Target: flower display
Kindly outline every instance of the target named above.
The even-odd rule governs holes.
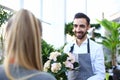
[[[44,71],[47,72],[48,72],[55,76],[57,80],[67,80],[67,78],[66,74],[67,70],[72,70],[79,66],[80,65],[76,62],[75,61],[75,56],[73,54],[69,53],[62,53],[55,51],[57,52],[51,52],[49,58],[48,56],[48,61],[45,62],[44,67]]]

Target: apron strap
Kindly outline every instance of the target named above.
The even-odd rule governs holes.
[[[89,39],[87,39],[87,43],[88,41],[87,46],[87,53],[90,53],[90,46]],[[70,51],[68,52],[73,53],[74,47],[75,44],[74,44],[70,47]]]
[[[90,53],[90,44],[89,46],[90,42],[89,44],[89,39],[87,39],[88,43],[87,44],[87,53]]]
[[[69,52],[72,53],[73,53],[74,47],[75,44],[74,43],[71,47]]]

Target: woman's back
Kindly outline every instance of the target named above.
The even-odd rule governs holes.
[[[22,80],[55,80],[54,76],[51,75],[47,73],[41,72],[39,71],[43,71],[42,55],[41,52],[41,46],[42,28],[41,22],[37,17],[36,18],[34,14],[29,11],[25,9],[22,9],[18,11],[9,19],[8,24],[6,27],[5,46],[5,54],[4,67],[0,67],[0,80],[8,80],[6,79],[15,80],[17,79]]]
[[[17,68],[12,65],[10,65],[10,72],[13,76],[14,78],[18,80],[18,79],[21,80],[57,80],[50,74],[45,72],[41,72],[36,70],[30,70],[26,69],[23,67],[18,66]],[[0,68],[0,80],[9,80],[6,75],[5,72],[3,65],[1,65]]]

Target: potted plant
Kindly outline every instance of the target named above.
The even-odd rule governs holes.
[[[120,46],[120,38],[119,40],[120,33],[119,35],[120,24],[116,22],[110,21],[106,20],[108,19],[104,19],[101,21],[98,20],[98,21],[106,30],[106,35],[103,39],[102,44],[107,48],[110,50],[111,58],[111,62],[113,73],[113,78],[114,80],[118,80],[120,77],[120,75],[117,74],[120,74],[120,70],[118,69],[117,68],[117,60],[116,59],[117,55],[116,57],[117,51],[117,47]]]
[[[116,66],[116,47],[120,44],[119,35],[118,29],[120,26],[120,24],[116,22],[110,21],[106,20],[108,19],[104,19],[101,21],[98,20],[98,21],[106,30],[106,36],[104,36],[102,43],[103,45],[111,51],[112,65],[112,66]]]

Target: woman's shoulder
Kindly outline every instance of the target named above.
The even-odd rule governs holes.
[[[13,75],[14,78],[19,78],[24,80],[24,79],[27,79],[27,80],[56,80],[55,77],[51,74],[46,72],[41,72],[36,70],[27,70],[24,68],[23,67],[19,67],[19,71],[21,71],[17,73],[17,70],[15,69],[13,70],[13,68],[11,68],[11,70],[12,72],[11,73]],[[0,80],[8,80],[7,76],[6,77],[5,70],[4,70],[4,66],[3,65],[0,65]],[[14,67],[12,66],[12,67]],[[20,77],[21,77],[21,78]]]
[[[0,74],[1,76],[4,72],[5,74],[4,66],[2,65],[0,65]]]
[[[2,65],[0,65],[0,80],[8,80],[8,78],[7,78],[5,73],[4,66]]]
[[[45,72],[38,72],[35,76],[29,79],[30,80],[56,80],[54,76],[52,74]]]
[[[21,80],[23,77],[23,80],[27,79],[28,80],[57,80],[54,78],[55,77],[50,74],[45,72],[44,72],[36,70],[29,70],[21,66],[19,66],[19,73],[18,72],[17,74],[17,70],[13,69],[15,70],[12,70],[12,74],[15,76],[13,77],[19,78],[21,77]],[[14,74],[16,72],[16,75]],[[19,76],[17,75],[20,74],[19,75]],[[15,77],[17,76],[18,76],[18,77]]]

